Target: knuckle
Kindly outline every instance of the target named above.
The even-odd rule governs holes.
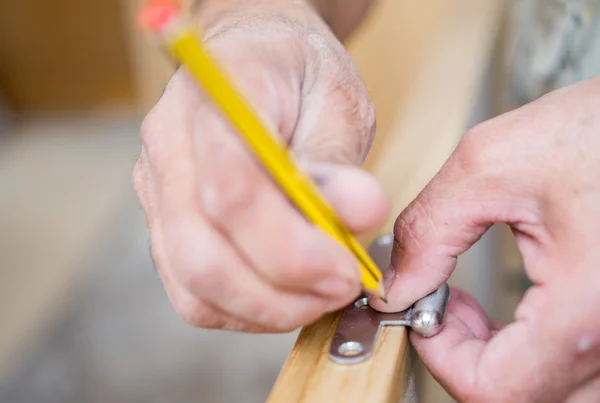
[[[359,138],[356,146],[357,148],[356,152],[363,160],[366,156],[372,144],[376,128],[376,120],[375,105],[365,93],[365,96],[360,98],[353,121],[354,122],[360,125]]]
[[[310,148],[316,150],[320,149],[327,150],[328,155],[320,156],[329,162],[356,165],[363,162],[372,144],[376,126],[376,117],[375,106],[362,82],[350,68],[344,68],[339,73],[338,77],[331,79],[326,85],[326,96],[328,100],[328,107],[333,119],[339,119],[343,126],[350,135],[340,136],[314,136],[316,141],[326,142],[329,144],[315,144]]]
[[[375,131],[377,122],[376,119],[376,111],[374,102],[365,94],[363,101],[359,110],[362,112],[358,115],[363,118],[361,119],[365,127],[365,131],[371,138]]]
[[[342,98],[338,100],[345,113],[344,114],[349,124],[357,133],[360,140],[357,145],[359,151],[366,154],[366,146],[370,144],[376,128],[376,110],[375,105],[363,83],[354,70],[352,70],[343,75],[344,79],[337,81],[334,91]]]
[[[353,130],[355,134],[355,141],[349,143],[354,147],[349,151],[355,160],[350,162],[360,163],[364,160],[372,144],[376,127],[376,118],[375,105],[365,91],[357,85],[352,86],[348,86],[343,90],[346,101],[344,112],[344,117],[349,125]],[[355,87],[349,90],[348,87]]]
[[[396,246],[405,249],[416,249],[423,245],[425,237],[431,223],[429,208],[426,202],[422,201],[425,197],[421,194],[420,198],[415,199],[400,215],[396,221],[394,227],[395,240]]]
[[[350,124],[357,127],[360,133],[368,134],[372,132],[376,124],[376,119],[375,106],[360,79],[350,74],[344,79],[336,81],[333,87],[333,91],[339,98],[340,104]]]
[[[154,162],[161,148],[159,143],[160,139],[161,115],[161,109],[160,102],[151,109],[143,120],[140,127],[140,135],[142,147],[151,162]]]
[[[176,312],[185,322],[192,326],[205,329],[221,329],[225,327],[226,321],[224,317],[210,307],[201,302],[188,297],[176,296],[173,300],[173,305]]]
[[[233,324],[230,317],[229,317],[211,305],[206,303],[199,297],[197,292],[195,292],[184,285],[170,285],[166,287],[172,291],[168,293],[175,311],[185,322],[195,327],[207,329],[222,329],[231,327]],[[178,284],[178,280],[175,280],[174,284]]]
[[[142,157],[140,157],[134,166],[132,173],[132,183],[135,191],[139,194],[144,186],[145,182],[145,172],[144,162]]]
[[[489,149],[482,140],[488,131],[486,123],[483,123],[476,126],[467,132],[460,143],[456,151],[453,155],[451,159],[455,161],[460,169],[464,172],[469,173],[477,173],[481,171],[490,164],[488,151]]]
[[[238,215],[242,212],[252,207],[255,202],[259,192],[265,189],[259,189],[257,174],[253,168],[239,161],[235,163],[239,166],[215,171],[207,180],[202,191],[204,205],[206,213],[216,219],[221,220],[225,220]]]
[[[177,280],[186,290],[194,295],[202,295],[206,292],[213,290],[219,290],[223,288],[222,280],[222,275],[223,271],[221,262],[217,259],[205,257],[200,261],[195,261],[195,254],[191,253],[181,252],[174,259],[173,274]]]
[[[294,331],[309,322],[305,319],[302,314],[294,313],[293,310],[289,310],[280,315],[277,315],[276,320],[271,321],[273,328],[279,333],[288,333]]]
[[[185,76],[185,71],[179,68],[172,76],[165,87],[163,93],[160,98],[149,111],[144,118],[140,126],[140,136],[143,151],[146,155],[149,163],[153,165],[168,157],[176,139],[180,140],[187,132],[183,127],[174,122],[185,123],[198,107],[199,103],[198,94],[194,91],[195,87],[191,82],[189,77]]]
[[[169,284],[175,286],[183,292],[198,298],[205,295],[207,291],[214,289],[218,290],[223,288],[223,269],[224,263],[219,251],[209,233],[199,232],[193,232],[191,236],[188,229],[175,222],[162,226],[160,232],[155,231],[151,233],[152,250],[159,265],[156,269],[163,273]],[[195,227],[190,231],[196,231]]]
[[[144,157],[142,155],[138,160],[134,166],[132,173],[132,183],[134,190],[138,197],[145,210],[148,198],[148,176],[147,165]]]
[[[277,273],[274,273],[273,277],[281,281],[288,283],[296,283],[296,284],[305,282],[313,276],[315,262],[310,260],[310,257],[300,251],[296,248],[287,248],[288,252],[288,257],[282,265],[277,265],[274,267],[278,267]]]
[[[273,271],[270,275],[272,281],[279,284],[305,289],[310,288],[314,285],[315,280],[320,278],[325,275],[341,263],[338,255],[332,249],[321,243],[317,240],[313,240],[302,237],[290,237],[283,242],[278,252],[272,254],[273,259],[272,263]]]
[[[132,174],[132,182],[134,191],[137,196],[145,217],[147,226],[152,229],[156,220],[157,215],[157,211],[155,203],[156,196],[153,192],[154,190],[151,181],[152,180],[147,166],[147,162],[144,156],[142,155],[135,164]]]

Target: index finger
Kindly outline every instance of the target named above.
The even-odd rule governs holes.
[[[373,308],[385,312],[391,312],[406,309],[420,298],[434,291],[447,281],[455,267],[459,255],[469,249],[485,232],[493,222],[493,206],[488,206],[482,196],[478,201],[473,194],[484,195],[478,182],[456,162],[456,158],[451,158],[438,174],[400,215],[395,222],[394,231],[395,238],[391,258],[391,263],[384,274],[386,285],[388,304],[373,299],[371,303]]]
[[[390,303],[386,304],[376,300],[371,301],[373,308],[385,312],[390,312],[406,309],[416,301],[440,287],[450,276],[455,268],[458,256],[466,251],[481,238],[491,225],[502,222],[513,225],[534,224],[537,218],[535,201],[523,190],[522,175],[511,170],[501,170],[487,162],[486,153],[504,153],[504,148],[486,143],[484,134],[497,129],[484,126],[468,133],[439,172],[399,216],[394,226],[395,244],[391,258],[391,264],[384,276],[388,284],[386,297]]]

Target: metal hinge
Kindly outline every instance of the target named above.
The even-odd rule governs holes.
[[[345,309],[333,337],[329,352],[330,359],[337,363],[344,364],[350,364],[362,362],[371,356],[375,348],[380,330],[385,326],[409,326],[414,331],[426,337],[433,336],[441,331],[446,314],[446,310],[449,297],[449,286],[445,283],[437,290],[417,302],[405,311],[394,313],[383,313],[376,311],[369,306],[367,298],[364,294]],[[390,264],[391,252],[394,240],[392,235],[387,235],[379,238],[369,247],[369,254],[381,270]]]

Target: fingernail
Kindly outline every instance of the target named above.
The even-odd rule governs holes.
[[[392,266],[390,264],[383,272],[383,281],[384,291],[387,295],[387,293],[394,279],[395,273],[395,272]]]
[[[328,183],[327,178],[324,174],[320,173],[312,173],[314,174],[310,174],[310,175],[312,179],[319,188],[325,188],[327,181]]]
[[[352,283],[348,280],[340,278],[328,278],[323,280],[318,283],[316,288],[318,292],[329,295],[342,295],[350,292],[353,287]]]
[[[304,171],[313,181],[316,185],[322,189],[327,186],[327,185],[330,180],[330,174],[331,168],[328,164],[322,163],[316,163],[309,161],[301,160],[299,164]]]

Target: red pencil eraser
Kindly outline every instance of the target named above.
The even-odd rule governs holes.
[[[176,16],[181,12],[181,6],[177,1],[171,0],[151,0],[143,7],[139,15],[139,24],[146,30],[155,33],[162,29]]]

